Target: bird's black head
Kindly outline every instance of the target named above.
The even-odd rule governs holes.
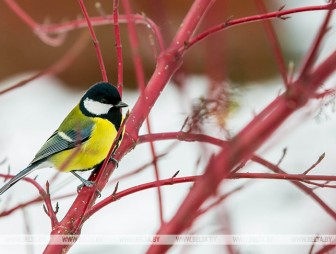
[[[121,115],[120,108],[129,106],[127,104],[121,101],[120,95],[116,87],[109,83],[105,82],[99,82],[94,85],[85,93],[80,102],[80,108],[82,112],[86,115],[90,117],[98,117],[105,118],[109,120],[117,126],[119,127],[121,120]]]

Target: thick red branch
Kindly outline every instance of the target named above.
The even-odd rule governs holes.
[[[188,41],[190,37],[194,32],[206,10],[211,4],[212,0],[196,0],[184,20],[184,24],[177,33],[171,45],[168,49],[161,53],[158,59],[156,68],[142,95],[139,98],[134,107],[127,123],[126,130],[123,140],[116,152],[115,159],[119,160],[130,150],[134,147],[138,138],[138,131],[164,88],[171,77],[180,65],[182,60],[181,58],[184,52],[178,52],[181,43]],[[83,215],[88,207],[92,206],[96,199],[95,188],[83,188],[62,221],[61,225],[53,229],[52,234],[62,235],[65,234],[79,234],[82,226],[86,218],[78,218],[78,215]],[[109,163],[100,180],[97,184],[101,189],[104,187],[115,167],[114,163]],[[44,253],[60,253],[68,250],[72,245],[48,245]]]
[[[180,234],[184,230],[190,226],[196,217],[194,211],[198,210],[205,200],[216,193],[217,188],[223,179],[227,178],[232,170],[241,163],[250,159],[255,151],[263,144],[284,121],[307,102],[314,94],[317,88],[333,73],[336,68],[336,50],[321,64],[311,73],[303,75],[304,78],[296,81],[290,88],[290,89],[275,99],[271,104],[275,108],[266,115],[263,111],[253,120],[239,133],[215,156],[210,160],[205,170],[203,177],[197,180],[193,189],[191,190],[171,221],[162,226],[158,231],[158,234]],[[168,245],[151,245],[147,253],[164,253],[171,247]]]

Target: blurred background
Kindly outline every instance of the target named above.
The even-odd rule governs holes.
[[[86,88],[91,84],[101,80],[101,76],[94,49],[86,28],[72,31],[66,34],[64,42],[55,47],[42,42],[35,34],[8,6],[4,1],[0,1],[0,52],[2,61],[0,63],[0,80],[12,75],[29,71],[37,71],[46,69],[63,56],[80,37],[83,49],[77,58],[63,71],[56,75],[67,85],[73,87]],[[191,48],[186,55],[183,66],[174,77],[175,85],[181,85],[185,76],[192,74],[205,74],[215,81],[231,80],[242,85],[252,81],[267,79],[277,74],[277,68],[261,22],[236,27],[214,35],[211,39],[205,40],[195,47]],[[193,0],[175,1],[165,1],[149,0],[147,1],[130,1],[134,12],[150,18],[157,24],[161,31],[166,48],[172,39]],[[54,1],[36,0],[32,1],[16,0],[17,4],[37,22],[41,24],[53,24],[82,18],[81,11],[77,2],[64,0]],[[253,15],[259,12],[256,8],[255,1],[238,0],[236,1],[216,1],[206,16],[198,31],[202,31],[209,27],[222,23],[230,19]],[[116,83],[116,61],[114,33],[111,25],[94,27],[100,43],[109,77],[112,82]],[[152,48],[153,35],[145,25],[137,25],[137,30],[140,41],[140,54],[143,61],[147,79],[149,79],[155,65],[155,55]],[[122,23],[121,28],[125,78],[126,87],[135,88],[134,72],[131,53],[128,40],[127,26]],[[112,0],[101,0],[99,9],[96,5],[97,1],[86,1],[86,6],[91,17],[102,15],[110,15],[112,11]],[[287,39],[282,38],[281,42],[285,56],[290,55],[290,60],[295,61],[300,53],[291,46]],[[268,10],[277,10],[282,4],[275,1],[266,1]],[[275,22],[278,34],[282,35],[287,33],[288,27],[279,26],[279,22]],[[121,5],[120,13],[124,13]],[[51,35],[53,39],[59,35]]]

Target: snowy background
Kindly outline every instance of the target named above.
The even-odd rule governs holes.
[[[244,189],[230,197],[227,201],[197,221],[191,231],[200,234],[222,234],[224,225],[228,222],[233,234],[321,234],[334,233],[333,220],[313,201],[289,182],[273,180],[229,180],[222,185],[222,193],[247,181]],[[56,128],[65,115],[77,102],[82,94],[67,90],[51,77],[46,77],[35,81],[24,87],[0,97],[0,103],[3,109],[0,113],[1,119],[5,119],[2,124],[0,158],[7,158],[7,163],[1,167],[1,172],[7,172],[7,165],[11,165],[12,173],[17,172],[28,164],[40,146]],[[325,108],[323,114],[319,113],[321,106],[316,103],[294,115],[258,153],[264,158],[276,162],[281,157],[282,149],[288,147],[288,152],[281,166],[285,170],[291,173],[300,173],[310,167],[322,153],[326,152],[326,157],[314,172],[320,174],[333,174],[334,159],[336,154],[334,147],[336,138],[333,132],[336,119],[331,107]],[[123,198],[102,210],[85,223],[82,234],[154,234],[159,224],[156,190],[152,189]],[[276,96],[281,88],[280,81],[275,80],[266,85],[255,85],[243,89],[237,98],[241,107],[230,120],[229,129],[234,132],[239,130],[252,116]],[[174,86],[168,85],[152,112],[153,132],[175,131],[179,129],[189,109],[183,107],[185,100]],[[202,164],[196,168],[196,162],[202,151],[196,143],[181,143],[159,162],[161,178],[170,178],[177,170],[181,170],[179,176],[186,176],[202,171]],[[0,220],[0,234],[24,234],[26,220],[31,234],[48,234],[50,229],[49,220],[43,211],[41,204],[36,204],[22,211],[17,211],[11,215]],[[170,218],[189,190],[191,184],[180,184],[172,186],[163,187],[163,194],[165,218]],[[119,167],[114,176],[119,176],[152,160],[147,145],[140,145],[121,161]],[[29,184],[20,182],[1,197],[1,203],[14,205],[37,195],[36,189]],[[91,246],[75,245],[69,253],[91,253],[96,250],[102,253],[120,252],[143,253],[147,246]],[[71,174],[60,174],[59,178],[51,186],[51,195],[55,196],[75,191],[79,182]],[[154,171],[148,167],[143,173],[121,181],[118,190],[154,180]],[[221,253],[224,247],[219,246],[190,247],[172,249],[170,253],[180,253],[185,250],[195,253],[202,253],[205,249],[210,253]],[[186,93],[195,100],[202,92],[201,88],[197,93],[192,87],[202,87],[206,80],[196,77],[190,80]],[[273,246],[245,246],[238,249],[243,253],[277,253]],[[31,177],[38,175],[37,181],[42,185],[55,174],[56,170],[46,169],[32,173]],[[333,203],[335,196],[334,190],[322,189],[315,191],[336,209]],[[60,210],[57,217],[62,218],[73,201],[73,197],[60,201]],[[23,253],[28,249],[24,246],[2,246],[7,253]],[[125,91],[124,100],[132,107],[136,99],[136,92]],[[251,162],[243,171],[269,172],[260,166]],[[160,155],[172,142],[157,142],[156,147]],[[307,252],[309,246],[288,246],[289,253],[297,253],[298,249]],[[102,192],[103,196],[113,193],[114,184]],[[34,253],[40,253],[45,246],[33,246]],[[13,83],[24,76],[6,81],[6,83]],[[279,253],[283,253],[284,247],[279,248]],[[203,163],[208,155],[202,155]],[[313,117],[318,114],[320,118]]]

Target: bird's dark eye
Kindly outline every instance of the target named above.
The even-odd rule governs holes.
[[[108,103],[107,99],[103,98],[101,98],[100,102],[105,104],[109,104]]]

